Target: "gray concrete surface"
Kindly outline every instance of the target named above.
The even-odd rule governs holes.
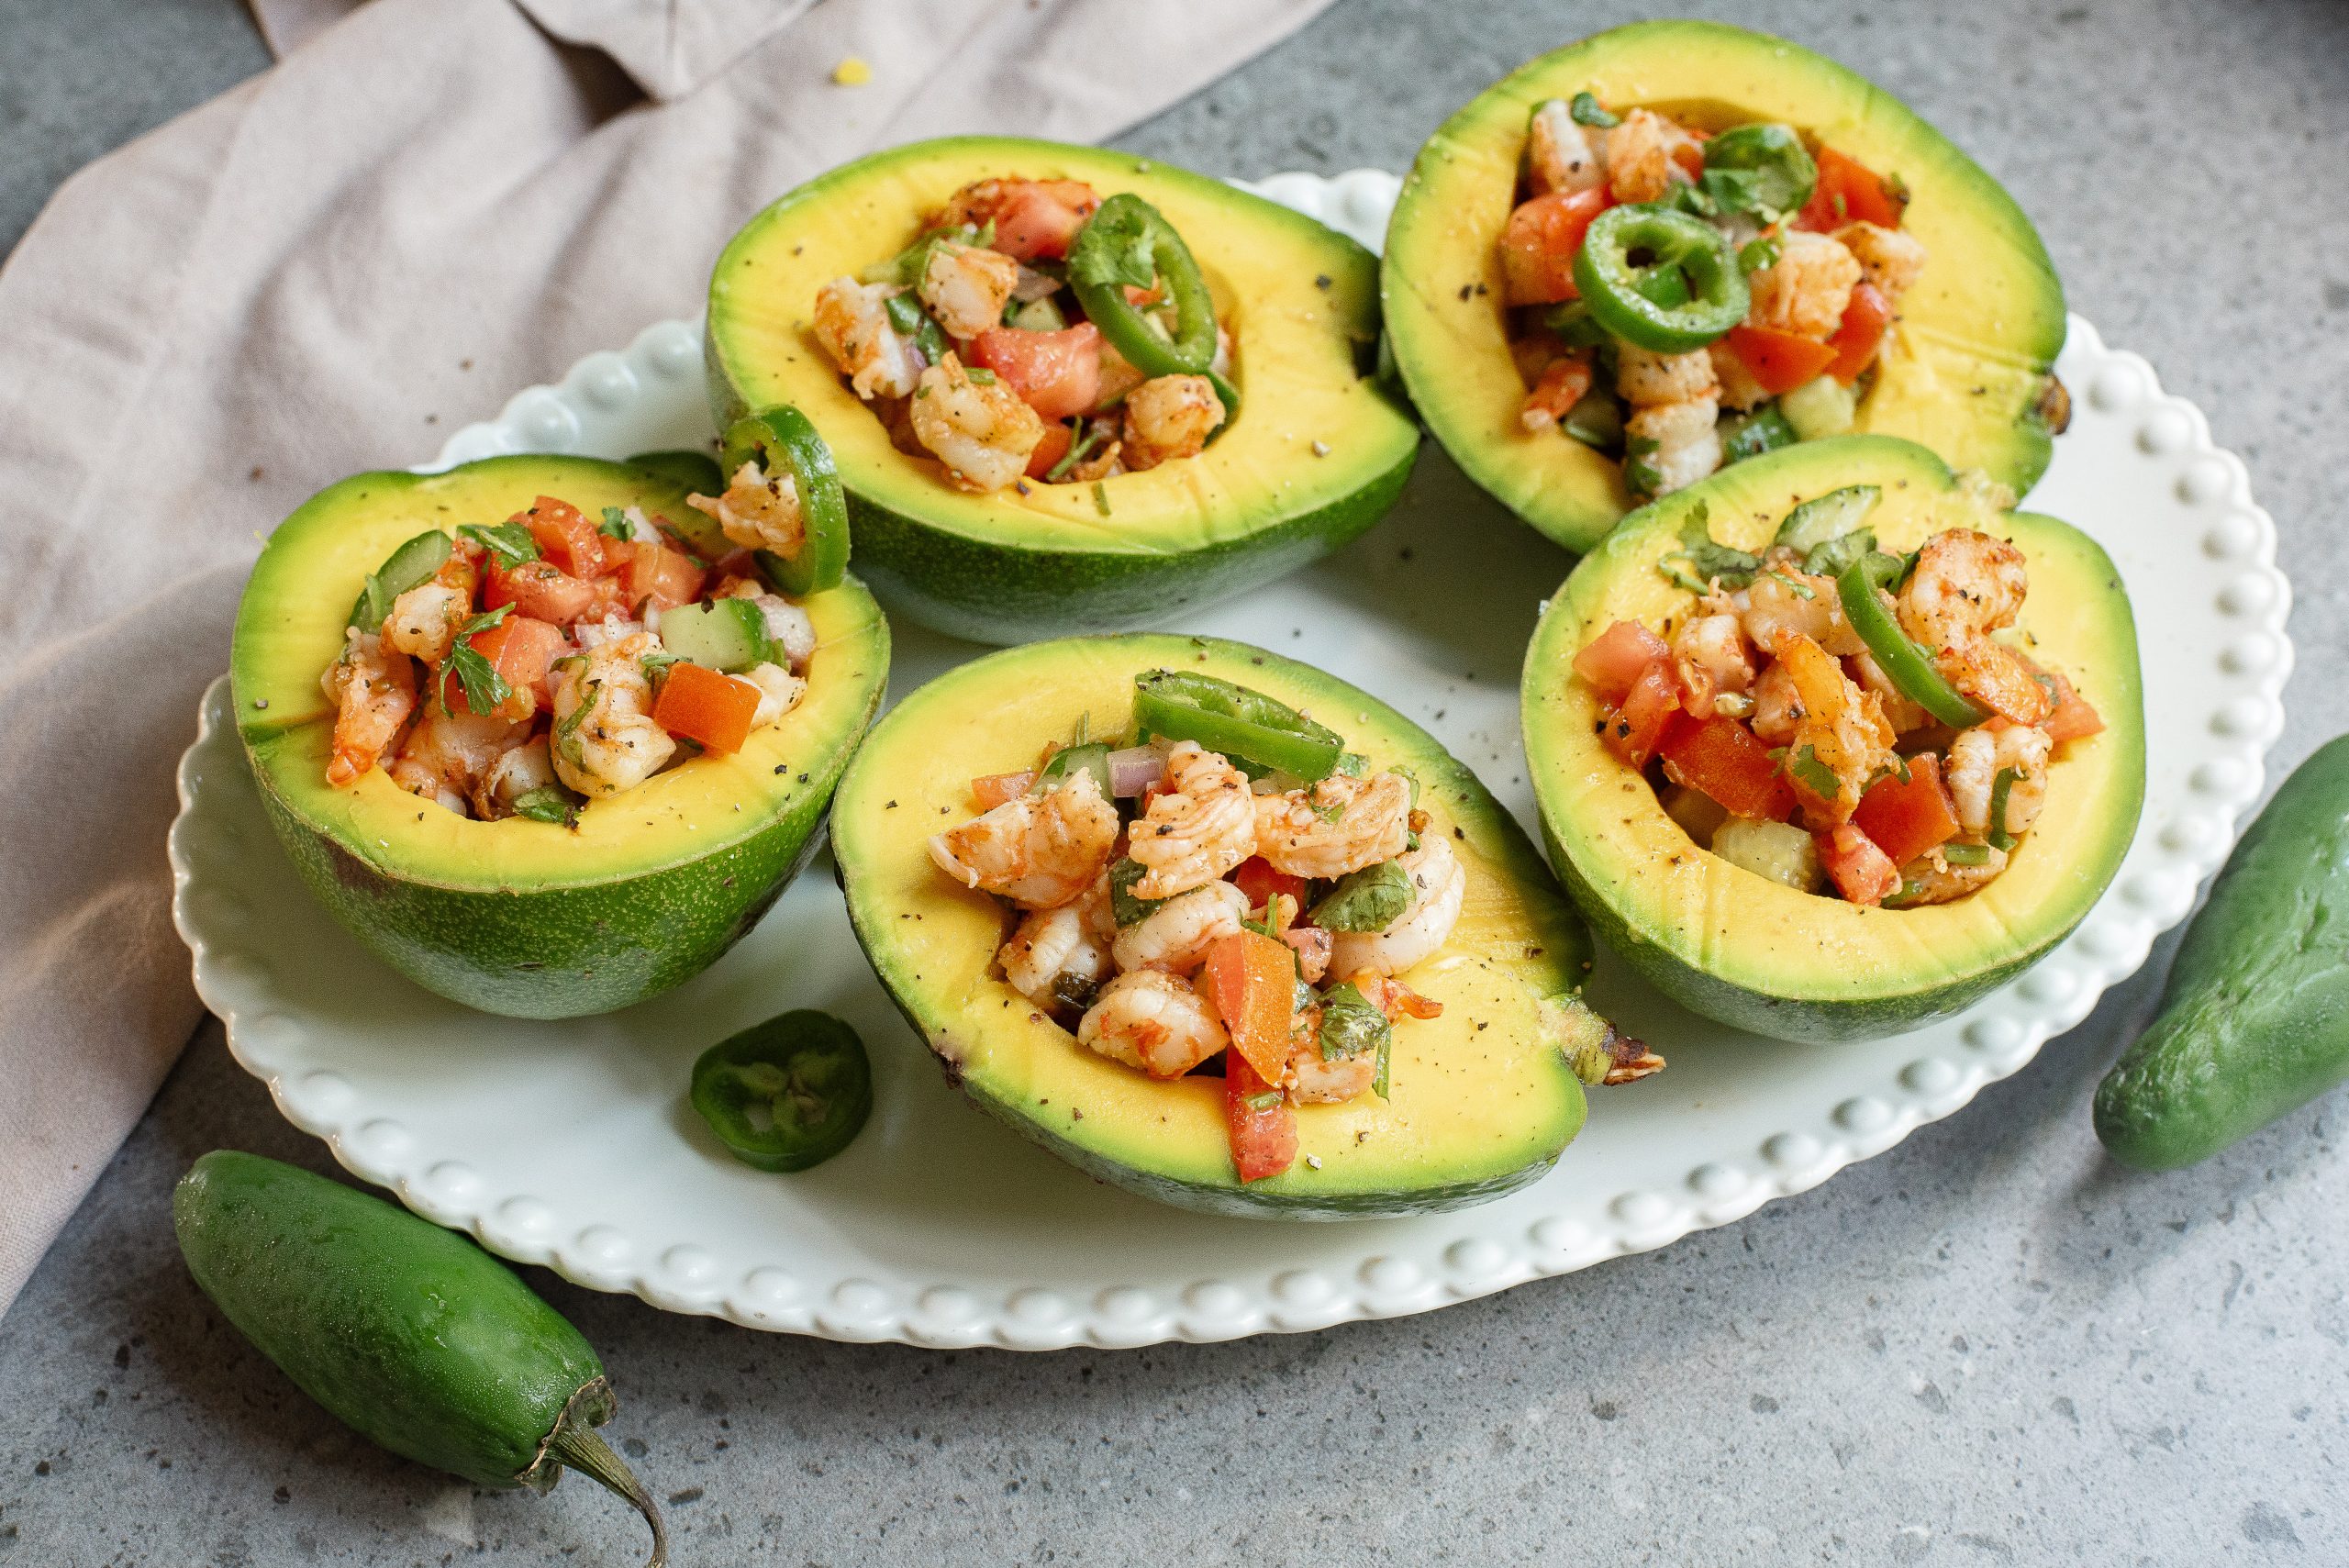
[[[2094,1079],[2148,1015],[2173,943],[2017,1079],[1825,1187],[1668,1250],[1422,1318],[1216,1347],[1020,1357],[772,1339],[534,1279],[603,1348],[628,1404],[618,1430],[671,1507],[681,1564],[1399,1562],[2329,1564],[2349,1562],[2349,1165],[2339,1147],[2349,1101],[2335,1095],[2192,1173],[2136,1178],[2101,1162],[2085,1119]],[[2009,183],[2043,228],[2078,307],[2203,406],[2280,522],[2300,651],[2278,765],[2348,725],[2337,470],[2349,421],[2349,9],[2325,1],[1899,6],[1756,0],[1734,17],[1839,53],[1937,120]],[[168,1185],[195,1154],[227,1143],[328,1168],[322,1151],[283,1125],[207,1029],[0,1331],[0,1565],[634,1563],[635,1529],[614,1503],[576,1480],[548,1499],[474,1493],[351,1439],[225,1328],[184,1276],[166,1228]],[[1151,153],[1237,173],[1401,162],[1449,109],[1530,53],[1636,13],[1629,5],[1434,6],[1361,0],[1124,140]],[[10,106],[7,201],[253,55],[227,3],[110,6],[116,33],[85,33],[91,0],[17,0],[0,14],[0,102]],[[128,119],[101,54],[162,39],[209,74],[134,84]]]

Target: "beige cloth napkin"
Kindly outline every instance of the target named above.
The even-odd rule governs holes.
[[[144,1106],[199,1016],[169,915],[163,835],[175,808],[172,773],[206,683],[225,667],[232,605],[259,539],[304,496],[348,473],[426,458],[451,428],[655,319],[692,313],[718,246],[757,206],[818,171],[867,150],[928,135],[986,129],[1095,141],[1191,92],[1300,25],[1328,0],[1186,0],[1178,22],[1124,0],[371,0],[336,19],[337,0],[265,0],[287,38],[311,24],[306,40],[272,71],[79,173],[61,189],[0,272],[0,539],[12,592],[0,598],[0,1284],[3,1310]],[[829,72],[850,54],[871,63],[869,86],[834,86]]]

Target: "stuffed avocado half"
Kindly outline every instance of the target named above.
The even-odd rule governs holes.
[[[745,412],[790,404],[807,415],[834,450],[853,526],[858,568],[892,606],[948,633],[996,643],[1144,625],[1241,591],[1324,554],[1369,528],[1397,498],[1417,452],[1417,426],[1369,374],[1377,334],[1376,262],[1368,251],[1316,222],[1227,184],[1130,154],[1036,140],[970,136],[908,144],[846,164],[782,197],[734,237],[713,271],[707,327],[710,395],[721,429]]]
[[[1711,21],[1669,20],[1623,26],[1532,61],[1466,105],[1430,138],[1405,181],[1382,261],[1381,295],[1392,357],[1423,420],[1463,470],[1533,527],[1573,550],[1589,550],[1629,509],[1744,455],[1825,433],[1882,433],[1919,440],[1960,470],[1980,470],[2021,494],[2043,473],[2067,406],[2049,373],[2066,330],[2062,288],[2033,227],[1997,181],[1898,100],[1851,70],[1787,41]]]
[[[1578,998],[1590,951],[1585,929],[1522,832],[1472,774],[1421,729],[1358,689],[1309,667],[1235,642],[1132,633],[1026,645],[964,665],[906,697],[875,729],[845,776],[831,830],[851,917],[874,970],[954,1084],[983,1108],[1097,1179],[1181,1207],[1270,1218],[1345,1218],[1459,1207],[1512,1191],[1546,1172],[1585,1121],[1584,1082],[1625,1082],[1663,1065],[1604,1024]]]
[[[2135,627],[2119,573],[2097,543],[2062,521],[2002,507],[1994,486],[1959,480],[1923,447],[1887,438],[1846,436],[1768,453],[1633,513],[1579,563],[1545,610],[1523,669],[1522,716],[1528,759],[1554,863],[1598,934],[1659,989],[1708,1018],[1796,1041],[1868,1038],[1900,1032],[1958,1010],[2036,961],[2079,923],[2108,885],[2133,838],[2144,790],[2144,739]]]
[[[238,727],[270,819],[310,891],[372,951],[415,982],[468,1006],[517,1017],[567,1017],[616,1009],[672,987],[707,966],[748,929],[809,855],[832,789],[885,689],[890,639],[877,605],[852,577],[787,600],[741,573],[757,570],[685,499],[707,470],[663,471],[582,458],[534,455],[486,459],[436,474],[362,473],[319,493],[277,528],[254,567],[235,622],[231,675]]]

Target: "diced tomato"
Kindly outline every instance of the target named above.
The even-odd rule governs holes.
[[[543,555],[566,573],[582,578],[594,577],[607,570],[604,548],[605,539],[578,509],[564,502],[541,495],[518,520],[525,521]]]
[[[983,811],[1024,795],[1037,776],[1033,770],[976,777],[972,780],[970,787],[973,797]]]
[[[1251,907],[1264,907],[1269,896],[1284,893],[1302,905],[1307,884],[1304,878],[1276,869],[1262,857],[1252,857],[1241,862],[1230,877],[1248,899]]]
[[[627,606],[631,614],[648,600],[663,610],[691,603],[700,595],[706,573],[693,558],[661,541],[639,539],[626,543],[608,541],[607,554],[614,561]]]
[[[1875,906],[1898,889],[1901,880],[1896,864],[1866,833],[1848,821],[1814,837],[1822,865],[1842,896],[1851,903]]]
[[[1741,721],[1716,714],[1705,719],[1675,727],[1661,748],[1665,773],[1674,782],[1701,791],[1736,817],[1782,821],[1792,812],[1796,797],[1767,749]]]
[[[1619,704],[1650,665],[1669,660],[1670,648],[1662,639],[1637,621],[1616,621],[1575,654],[1571,666],[1604,700]]]
[[[1589,225],[1610,203],[1605,185],[1576,193],[1553,192],[1532,197],[1514,209],[1508,221],[1501,240],[1507,303],[1512,306],[1554,303],[1577,297],[1572,265]]]
[[[1873,284],[1864,282],[1855,286],[1841,323],[1826,345],[1834,352],[1832,361],[1825,372],[1845,385],[1853,384],[1873,361],[1895,317],[1890,301]]]
[[[1165,291],[1163,282],[1147,289],[1132,284],[1122,285],[1125,297],[1128,304],[1137,308],[1156,304],[1163,297]]]
[[[471,645],[487,659],[499,676],[517,691],[529,690],[538,706],[543,707],[550,701],[547,679],[550,663],[569,647],[563,632],[554,625],[517,613],[470,639]]]
[[[1288,946],[1254,929],[1217,939],[1209,947],[1199,982],[1213,1002],[1232,1041],[1233,1053],[1245,1058],[1267,1082],[1277,1083],[1286,1066],[1295,1007],[1295,962]]]
[[[673,736],[693,739],[713,752],[737,752],[750,735],[762,693],[751,683],[688,662],[671,664],[653,709],[654,721]]]
[[[1702,141],[1709,139],[1709,132],[1692,132],[1688,140],[1675,142],[1669,154],[1674,162],[1694,182],[1700,179],[1706,168]]]
[[[1100,335],[1097,328],[1088,321],[1059,331],[1041,332],[1006,328],[989,328],[972,339],[965,351],[970,363],[991,370],[1038,413],[1049,420],[1063,419],[1091,408],[1098,398],[1100,384]]]
[[[1905,783],[1896,774],[1881,778],[1864,794],[1852,821],[1873,840],[1894,865],[1901,865],[1955,837],[1960,829],[1954,804],[1942,779],[1938,759],[1930,752],[1909,759],[1909,779]]]
[[[2066,683],[2062,687],[2062,695],[2055,707],[2040,724],[2057,744],[2096,735],[2105,728],[2099,716],[2093,706]]]
[[[1731,328],[1726,339],[1731,349],[1765,390],[1774,397],[1808,384],[1828,369],[1836,358],[1836,350],[1827,343],[1774,328],[1742,325]]]
[[[607,609],[619,608],[620,585],[611,578],[584,580],[562,572],[549,559],[527,562],[510,569],[493,563],[487,573],[483,599],[487,609],[512,603],[522,615],[566,627],[582,618],[599,618]]]
[[[1074,439],[1071,427],[1057,420],[1045,422],[1043,437],[1030,454],[1025,472],[1027,478],[1043,479],[1070,450]]]
[[[1084,182],[1008,179],[979,182],[958,195],[943,215],[949,223],[996,224],[991,249],[1020,260],[1063,257],[1077,231],[1100,204],[1100,196]]]
[[[1236,1050],[1225,1052],[1226,1110],[1229,1133],[1236,1170],[1243,1184],[1277,1175],[1288,1169],[1297,1158],[1298,1140],[1295,1113],[1284,1095],[1263,1077]]]
[[[1425,1020],[1442,1017],[1443,1004],[1418,993],[1397,980],[1358,973],[1353,981],[1370,1002],[1376,1006],[1393,1022],[1406,1017]]]
[[[1632,768],[1643,768],[1670,737],[1669,729],[1692,723],[1682,711],[1679,689],[1665,662],[1649,665],[1625,697],[1619,709],[1605,719],[1602,739],[1611,751]]]
[[[1864,221],[1887,228],[1898,228],[1906,204],[1906,196],[1896,196],[1890,187],[1865,166],[1832,149],[1821,146],[1817,150],[1818,181],[1812,195],[1794,222],[1796,228],[1829,233],[1849,222]]]

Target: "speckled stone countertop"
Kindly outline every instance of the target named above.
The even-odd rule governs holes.
[[[601,1348],[625,1396],[626,1449],[669,1502],[680,1564],[1576,1562],[2335,1563],[2349,1562],[2349,1099],[2336,1095],[2191,1173],[2139,1178],[2101,1161],[2086,1122],[2094,1081],[2150,1012],[2175,940],[2080,1027],[1959,1114],[1818,1189],[1665,1250],[1425,1316],[1295,1337],[1130,1352],[943,1353],[768,1337],[530,1277]],[[2339,469],[2349,415],[2349,8],[2329,0],[1869,6],[1852,0],[1753,0],[1709,10],[1835,52],[1917,106],[2004,180],[2041,227],[2078,309],[2205,409],[2280,525],[2299,654],[2279,769],[2349,724]],[[207,1307],[181,1268],[167,1225],[169,1185],[196,1153],[228,1144],[330,1169],[324,1149],[284,1126],[208,1026],[0,1329],[0,1564],[31,1567],[640,1562],[638,1528],[612,1499],[575,1479],[547,1499],[476,1492],[363,1445],[297,1394]],[[1346,3],[1283,47],[1121,139],[1133,150],[1234,174],[1403,163],[1443,115],[1524,57],[1642,12],[1629,5]],[[262,53],[231,0],[21,0],[0,13],[0,243],[72,164],[260,66]]]

